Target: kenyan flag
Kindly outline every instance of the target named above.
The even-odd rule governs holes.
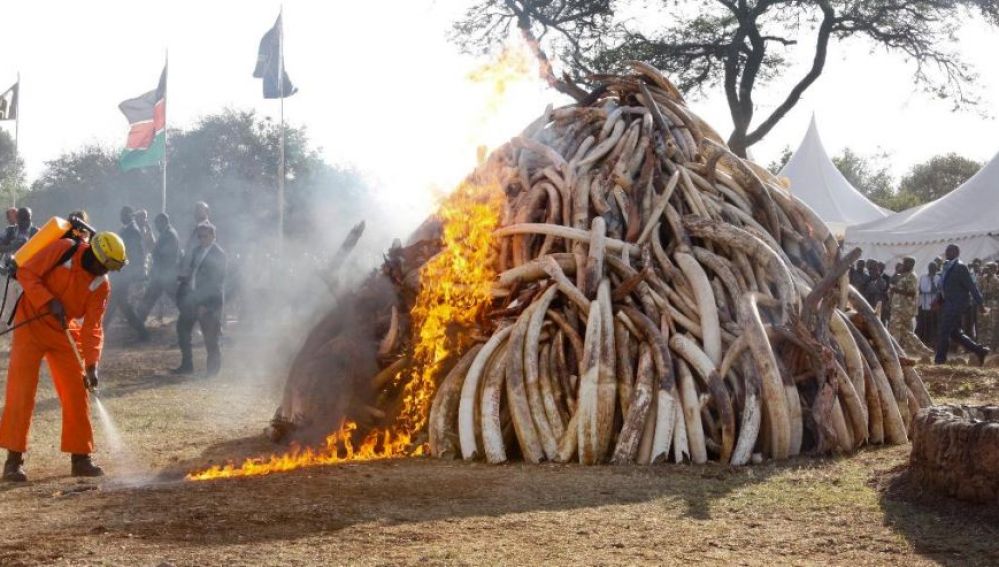
[[[167,70],[164,66],[157,89],[121,103],[119,107],[130,123],[130,130],[125,149],[121,155],[119,163],[121,170],[126,171],[132,169],[158,165],[163,161],[165,154],[166,136],[165,132],[166,116],[166,90]]]

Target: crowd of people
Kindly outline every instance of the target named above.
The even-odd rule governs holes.
[[[194,205],[193,227],[183,246],[167,212],[156,214],[151,226],[147,210],[123,206],[120,212],[121,227],[116,231],[127,251],[128,261],[121,270],[113,273],[110,280],[114,291],[109,298],[103,321],[110,323],[119,315],[123,317],[138,341],[147,341],[150,335],[146,324],[158,302],[165,299],[175,305],[178,313],[176,330],[181,357],[180,365],[170,371],[175,374],[193,374],[192,334],[196,325],[200,327],[207,353],[206,376],[214,376],[222,369],[221,338],[227,267],[226,253],[217,243],[215,226],[211,221],[211,209],[207,203],[199,202]],[[0,239],[0,254],[12,255],[38,232],[29,207],[7,209],[6,216],[8,225]],[[74,211],[67,216],[87,221],[86,211]]]
[[[147,322],[157,302],[165,297],[174,303],[178,311],[176,331],[182,362],[171,372],[184,375],[193,373],[192,335],[195,324],[200,327],[207,353],[206,376],[215,376],[221,369],[221,336],[227,261],[226,253],[217,242],[215,225],[211,221],[210,207],[202,201],[194,205],[193,227],[184,245],[166,213],[159,213],[153,220],[154,229],[150,225],[147,211],[124,206],[120,212],[121,227],[118,232],[133,260],[111,278],[114,291],[105,318],[109,322],[120,312],[141,342],[149,339]]]
[[[936,258],[926,266],[926,271],[917,277],[915,260],[909,256],[896,264],[892,275],[888,275],[885,264],[872,259],[858,261],[849,274],[850,283],[880,315],[890,332],[910,358],[933,358],[935,363],[944,363],[955,342],[974,355],[981,364],[989,353],[999,347],[999,264],[975,258],[969,266],[960,260],[960,248],[952,244],[947,247],[943,257]]]

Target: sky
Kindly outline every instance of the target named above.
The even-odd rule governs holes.
[[[476,145],[496,146],[525,127],[550,102],[566,102],[527,72],[498,98],[490,85],[470,80],[469,73],[487,61],[462,55],[447,38],[450,23],[472,2],[465,0],[368,0],[364,2],[284,0],[285,58],[288,72],[300,91],[285,102],[285,118],[291,125],[304,125],[328,162],[355,167],[366,175],[385,204],[401,210],[401,222],[415,222],[432,208],[434,196],[446,191],[474,166]],[[229,107],[254,110],[277,119],[280,103],[262,99],[260,81],[251,77],[259,38],[273,23],[281,4],[273,1],[225,0],[120,1],[14,0],[5,3],[0,29],[0,90],[22,73],[20,149],[31,180],[43,170],[45,161],[89,143],[121,146],[128,128],[117,103],[154,88],[168,49],[169,53],[168,122],[175,127],[190,127],[201,117]],[[978,23],[963,29],[955,46],[980,73],[978,92],[984,102],[977,111],[952,113],[950,103],[934,100],[913,85],[911,64],[855,42],[833,48],[824,73],[790,114],[751,153],[761,164],[771,162],[785,146],[797,147],[814,111],[825,146],[833,154],[848,146],[861,153],[890,152],[892,172],[899,176],[915,163],[940,153],[956,152],[978,160],[989,160],[999,149],[999,124],[995,118],[999,95],[999,68],[991,60],[999,50],[999,34]],[[725,136],[732,124],[721,93],[690,101],[693,109]],[[790,83],[782,80],[756,94],[760,115],[778,102]],[[787,76],[789,80],[801,71],[799,64]]]

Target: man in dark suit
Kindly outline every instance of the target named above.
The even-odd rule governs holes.
[[[192,334],[195,323],[200,325],[207,353],[207,376],[215,376],[221,369],[220,337],[221,333],[227,258],[225,253],[215,240],[215,226],[206,221],[198,225],[195,232],[198,244],[185,256],[179,279],[178,302],[180,313],[177,323],[178,340],[182,355],[181,365],[172,372],[176,374],[193,374]]]
[[[865,264],[864,260],[858,260],[855,267],[851,268],[849,276],[850,285],[851,285],[860,292],[863,293],[867,279],[867,275],[865,271]]]
[[[142,341],[148,340],[149,335],[142,320],[138,316],[131,302],[131,292],[134,286],[140,286],[146,278],[145,253],[142,234],[134,219],[134,209],[129,206],[123,206],[120,212],[120,218],[122,226],[118,233],[124,243],[130,259],[135,259],[127,264],[124,268],[112,276],[111,284],[115,291],[111,296],[105,316],[105,323],[109,324],[114,318],[119,309],[124,314],[129,325]]]
[[[962,327],[962,319],[973,299],[976,307],[984,312],[985,308],[983,298],[966,265],[959,260],[960,248],[952,244],[947,247],[945,255],[947,260],[942,270],[940,292],[943,299],[935,363],[941,364],[946,362],[950,342],[954,340],[978,356],[980,366],[984,360],[991,350],[975,342],[967,336]]]
[[[149,282],[142,301],[139,313],[139,319],[145,322],[160,296],[165,294],[172,299],[176,300],[177,279],[181,253],[178,234],[171,224],[167,213],[159,213],[153,220],[159,235],[151,251],[151,265]]]

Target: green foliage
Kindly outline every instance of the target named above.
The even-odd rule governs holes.
[[[789,146],[785,146],[778,157],[767,166],[768,170],[775,175],[779,174],[787,164],[794,153]]]
[[[24,183],[25,176],[23,159],[19,156],[15,156],[15,143],[13,137],[4,130],[0,130],[0,202],[6,202],[14,195],[20,196],[25,190]]]
[[[965,182],[981,169],[982,164],[953,153],[936,156],[923,163],[913,166],[902,179],[899,188],[899,194],[910,196],[912,200],[920,204],[935,200],[945,195]]]
[[[913,166],[897,186],[889,170],[889,154],[883,151],[867,156],[858,154],[849,148],[845,148],[840,154],[832,158],[833,163],[854,187],[877,205],[895,211],[899,211],[928,203],[945,195],[965,182],[981,168],[982,164],[952,153],[934,157],[923,163]]]
[[[221,113],[204,117],[193,128],[168,132],[167,209],[182,239],[186,239],[193,225],[193,205],[199,200],[210,204],[223,246],[238,253],[245,245],[276,241],[277,224],[277,169],[280,139],[279,125],[246,111],[225,110]],[[122,172],[118,167],[119,151],[104,147],[91,145],[49,161],[25,200],[41,216],[66,215],[73,209],[87,209],[93,223],[102,228],[118,228],[118,210],[123,205],[148,209],[152,217],[161,209],[162,169],[148,168]],[[341,218],[360,220],[364,185],[358,173],[328,165],[310,144],[304,128],[287,127],[286,134],[285,234],[291,237],[306,238],[325,228],[319,210],[334,211],[339,215],[350,215],[352,207],[357,216]]]
[[[889,155],[885,152],[881,151],[869,156],[862,156],[849,148],[845,148],[840,154],[832,158],[833,162],[846,179],[859,191],[876,204],[882,207],[898,211],[895,197],[894,180],[890,174],[887,162]]]

